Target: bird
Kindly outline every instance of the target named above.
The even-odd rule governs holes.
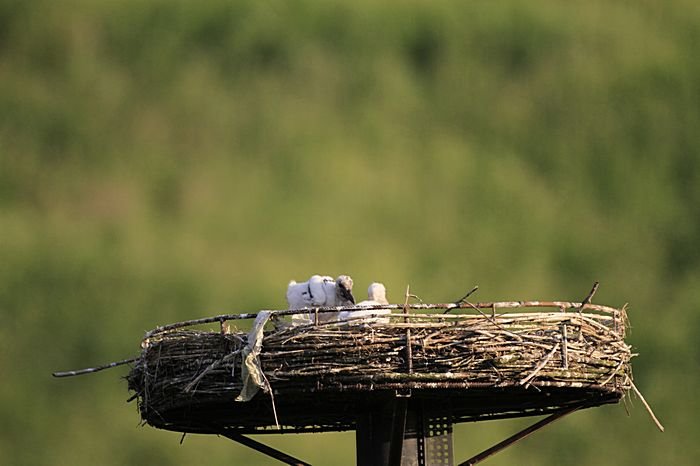
[[[323,282],[323,289],[325,293],[326,299],[324,306],[328,307],[351,306],[355,304],[355,300],[352,294],[353,281],[351,277],[347,275],[340,275],[334,280],[328,276]],[[319,322],[326,322],[337,321],[339,316],[338,312],[326,312],[318,315]]]
[[[368,288],[368,299],[357,303],[357,307],[367,307],[372,308],[378,306],[388,305],[389,303],[386,297],[386,288],[382,283],[374,282]],[[342,321],[359,318],[364,316],[379,315],[386,315],[391,313],[391,309],[369,309],[365,310],[359,310],[343,311],[339,313],[338,319]],[[385,317],[379,318],[361,319],[351,323],[371,322],[384,323],[388,323],[389,319]]]
[[[357,306],[378,305],[388,305],[389,303],[386,297],[386,289],[384,284],[376,282],[373,282],[368,288],[368,299],[360,302]]]
[[[353,279],[346,275],[341,275],[334,280],[331,276],[312,275],[307,282],[298,283],[293,280],[289,282],[286,297],[290,309],[345,306],[354,305],[355,301],[352,293]],[[291,318],[295,325],[309,323],[311,319],[309,313],[295,314]],[[337,313],[321,313],[318,321],[325,322],[337,320]]]
[[[313,297],[311,289],[311,278],[308,282],[298,283],[294,280],[291,280],[288,285],[286,296],[289,309],[299,309],[312,306],[312,299]]]
[[[308,281],[308,288],[312,307],[323,307],[328,305],[328,301],[326,288],[328,283],[333,283],[333,278],[329,276],[313,275]]]
[[[314,307],[318,307],[324,305],[326,299],[323,287],[323,277],[319,275],[313,275],[307,282],[297,283],[294,279],[289,282],[286,295],[289,309],[298,309]],[[292,314],[292,325],[303,325],[311,322],[311,317],[309,313]]]

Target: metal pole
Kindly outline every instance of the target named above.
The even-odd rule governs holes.
[[[405,397],[399,397],[386,400],[381,404],[366,405],[364,412],[359,415],[356,426],[357,466],[453,466],[452,449],[452,429],[451,418],[443,413],[430,408],[421,400]]]
[[[515,434],[490,448],[458,465],[459,466],[472,466],[477,464],[499,452],[516,442],[523,439],[536,431],[557,420],[579,409],[581,407],[578,406],[566,409],[550,416]]]
[[[393,404],[393,408],[392,425],[389,454],[389,466],[401,466],[406,435],[407,403],[406,398],[396,398]]]
[[[240,434],[231,432],[222,432],[221,435],[255,450],[278,460],[288,465],[295,466],[312,466],[309,464],[273,448]]]
[[[392,444],[392,435],[394,431],[394,419],[393,400],[389,399],[365,406],[363,410],[358,417],[356,427],[356,465],[361,466],[389,466]]]

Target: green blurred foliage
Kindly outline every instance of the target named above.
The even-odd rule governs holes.
[[[0,0],[0,369],[0,458],[12,465],[271,464],[275,462],[222,439],[193,436],[178,446],[179,435],[139,426],[135,405],[127,405],[123,368],[75,379],[52,380],[51,371],[99,364],[136,354],[143,331],[164,323],[221,313],[283,307],[286,282],[318,272],[353,275],[359,294],[371,280],[384,280],[394,301],[399,301],[407,284],[426,301],[449,301],[479,283],[478,299],[581,299],[595,279],[602,282],[594,301],[619,306],[629,301],[637,383],[668,429],[658,434],[634,396],[629,419],[620,405],[580,412],[490,460],[488,464],[698,464],[695,388],[699,385],[700,175],[700,4],[691,1],[493,2],[253,1],[111,0],[107,2]],[[314,464],[354,465],[353,434],[267,436],[264,440]],[[458,425],[455,440],[458,461],[486,448],[531,420]]]

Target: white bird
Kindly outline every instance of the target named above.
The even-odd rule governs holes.
[[[344,306],[351,306],[355,304],[355,300],[352,294],[353,281],[351,277],[346,275],[340,275],[334,282],[332,279],[324,281],[323,286],[325,292],[326,298],[325,306],[329,307]],[[333,312],[326,312],[318,315],[319,322],[326,322],[337,321],[339,317],[339,313]]]
[[[348,275],[341,275],[335,280],[329,276],[314,275],[306,282],[298,283],[293,280],[289,283],[286,297],[290,309],[296,309],[322,307],[329,307],[353,305],[355,301],[352,292],[353,280]],[[297,325],[311,322],[311,317],[309,313],[293,314],[292,319],[293,323]],[[318,321],[325,322],[337,320],[337,313],[321,313]]]
[[[307,282],[298,283],[293,280],[289,282],[286,297],[288,303],[289,309],[298,309],[323,306],[326,300],[326,296],[323,287],[324,277],[317,275],[313,275]],[[312,322],[309,313],[297,314],[292,315],[292,323],[295,325],[302,325]]]
[[[299,309],[312,306],[311,280],[301,283],[291,280],[288,285],[286,296],[289,309]]]
[[[374,282],[368,288],[368,299],[360,302],[357,306],[370,305],[388,305],[389,303],[386,297],[386,288],[382,283]]]
[[[311,306],[316,307],[323,307],[328,305],[328,299],[326,290],[328,283],[334,283],[333,278],[329,276],[314,275],[308,280],[308,285],[311,301]]]
[[[375,307],[389,304],[386,295],[386,288],[382,283],[374,282],[368,288],[368,299],[357,304],[357,307]],[[358,319],[364,316],[379,315],[386,315],[391,313],[391,309],[369,309],[363,310],[343,311],[339,313],[338,320]],[[389,323],[389,318],[374,318],[358,320],[354,322],[349,322],[350,324],[355,323],[370,322],[385,323]]]

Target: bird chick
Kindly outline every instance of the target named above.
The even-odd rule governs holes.
[[[331,279],[324,281],[324,288],[326,296],[326,301],[325,306],[329,307],[346,306],[351,306],[355,304],[355,299],[352,293],[353,281],[351,277],[347,275],[340,275],[334,280]],[[339,314],[335,312],[326,312],[319,314],[318,318],[319,322],[329,322],[338,320]]]
[[[388,323],[389,319],[385,317],[381,318],[374,317],[372,318],[363,318],[364,316],[381,315],[386,315],[392,312],[388,309],[368,309],[364,310],[342,311],[337,318],[341,321],[351,319],[350,324],[356,324],[368,322],[384,323]],[[388,305],[389,303],[386,297],[386,288],[382,283],[374,282],[368,288],[368,299],[364,300],[357,304],[357,307],[367,307],[371,308],[377,306]]]
[[[292,279],[288,285],[286,296],[289,309],[300,309],[306,307],[310,307],[312,302],[312,297],[310,289],[310,285],[308,281],[306,282],[298,283]]]
[[[374,282],[368,287],[368,299],[360,302],[357,306],[368,305],[388,305],[389,303],[386,297],[386,288],[382,283]]]
[[[352,292],[353,283],[352,278],[346,275],[341,275],[335,280],[329,276],[313,275],[307,282],[298,283],[293,280],[289,283],[286,295],[289,309],[346,306],[353,305],[355,301]],[[312,319],[309,313],[292,315],[292,322],[296,325],[310,323]],[[319,322],[327,322],[337,320],[337,313],[332,312],[328,313],[319,313]]]

